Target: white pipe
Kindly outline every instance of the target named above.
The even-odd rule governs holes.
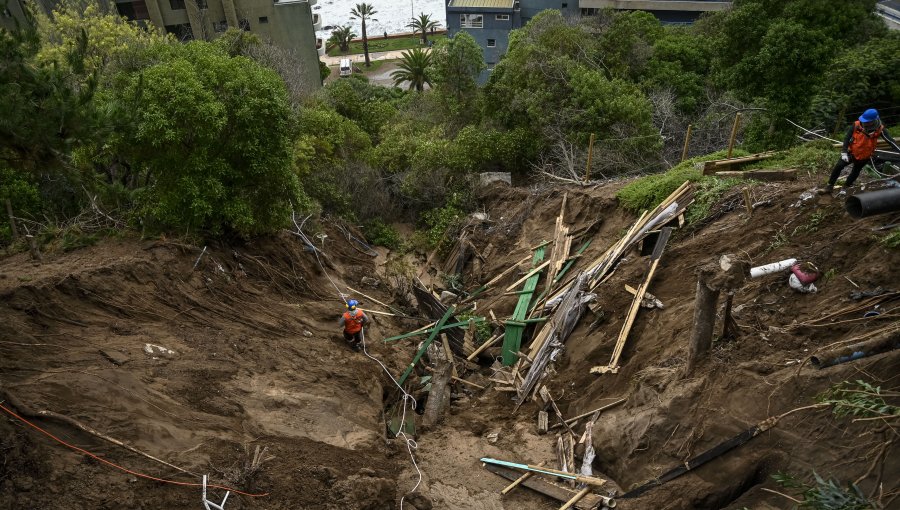
[[[762,276],[784,271],[788,269],[798,261],[794,258],[790,258],[782,261],[751,268],[750,272],[751,278],[756,278]]]

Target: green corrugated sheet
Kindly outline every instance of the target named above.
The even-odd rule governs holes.
[[[525,326],[522,322],[526,319],[531,299],[540,278],[540,272],[538,272],[526,280],[516,307],[510,320],[506,322],[506,326],[502,351],[503,366],[512,366],[518,358],[516,355],[520,348]],[[537,267],[543,261],[545,252],[545,246],[541,246],[535,250],[532,263],[532,267]]]

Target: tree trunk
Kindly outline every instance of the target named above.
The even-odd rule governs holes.
[[[423,428],[432,428],[442,421],[445,407],[450,397],[450,392],[449,383],[452,373],[452,364],[448,361],[443,360],[438,363],[433,375],[431,383],[431,388],[424,413],[423,420]]]
[[[688,359],[684,376],[690,375],[699,360],[705,357],[711,346],[716,316],[716,307],[720,291],[709,287],[711,273],[701,270],[698,279],[692,332],[689,347]]]
[[[365,17],[362,17],[362,32],[363,46],[365,58],[365,66],[368,67],[372,64],[371,63],[369,55],[368,44],[366,26]]]

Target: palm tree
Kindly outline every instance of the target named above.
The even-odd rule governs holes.
[[[365,57],[365,66],[369,67],[371,63],[369,55],[366,25],[366,20],[377,21],[377,19],[371,17],[378,13],[370,4],[364,3],[359,3],[351,11],[351,17],[360,19],[361,21],[363,46]]]
[[[432,20],[430,15],[426,14],[423,12],[417,17],[412,19],[412,21],[406,26],[412,29],[414,34],[417,32],[421,32],[423,45],[428,45],[427,36],[428,31],[440,26],[438,22]]]
[[[409,90],[414,88],[419,92],[423,91],[425,83],[431,86],[430,72],[431,54],[420,48],[414,48],[403,53],[398,65],[398,69],[391,73],[395,86],[400,86],[405,82],[409,82]]]
[[[345,26],[339,27],[332,31],[331,37],[329,38],[328,43],[338,45],[340,52],[349,52],[349,47],[351,40],[358,35],[352,31],[352,27],[349,25]]]

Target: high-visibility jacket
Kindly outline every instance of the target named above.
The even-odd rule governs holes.
[[[871,157],[874,153],[879,138],[882,133],[883,126],[879,126],[874,132],[870,134],[865,131],[860,121],[857,120],[854,124],[852,139],[849,147],[849,151],[856,160],[865,160]]]
[[[344,312],[343,316],[344,322],[344,331],[349,334],[355,334],[362,330],[365,319],[365,315],[361,309],[357,309],[352,312],[350,311]]]

